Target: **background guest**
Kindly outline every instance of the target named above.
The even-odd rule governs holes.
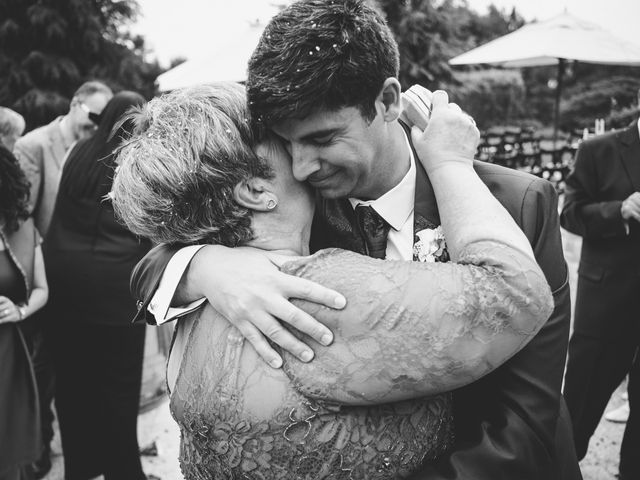
[[[113,95],[109,87],[100,82],[90,81],[80,86],[71,100],[69,111],[66,115],[57,118],[49,124],[31,131],[16,142],[14,152],[31,183],[31,192],[29,204],[37,228],[42,236],[46,237],[55,202],[60,175],[67,150],[77,141],[89,137],[95,132],[97,117]]]
[[[640,422],[637,404],[640,393],[640,359],[637,354],[640,341],[640,295],[640,192],[640,133],[637,119],[628,128],[596,137],[582,143],[578,150],[574,170],[567,180],[566,198],[560,221],[564,228],[583,237],[580,261],[573,334],[570,343],[564,393],[572,417],[577,454],[581,460],[586,455],[589,441],[599,422],[611,395],[627,374],[630,411],[620,451],[620,478],[626,480],[640,478]]]
[[[55,203],[60,175],[66,154],[71,146],[78,140],[90,136],[96,130],[95,115],[99,114],[112,96],[111,90],[101,82],[91,81],[80,86],[73,96],[68,113],[39,128],[30,132],[16,142],[14,152],[27,176],[31,186],[29,207],[39,233],[45,238],[49,226]],[[43,445],[41,457],[36,464],[36,477],[41,478],[51,469],[50,444],[53,437],[53,414],[51,406],[54,389],[54,378],[46,338],[46,327],[52,322],[38,314],[25,325],[24,333],[30,349],[40,396],[40,407]]]
[[[0,428],[0,480],[28,480],[33,478],[33,471],[30,464],[37,459],[40,453],[40,435],[38,401],[34,374],[29,355],[19,324],[46,304],[48,292],[43,260],[38,234],[28,213],[27,204],[30,186],[9,148],[24,128],[24,121],[20,115],[6,108],[0,108]]]
[[[0,145],[12,152],[16,142],[20,137],[25,128],[25,120],[20,114],[6,107],[0,107]]]
[[[99,127],[93,137],[79,142],[70,153],[62,173],[56,206],[44,247],[45,258],[50,268],[51,300],[47,313],[53,322],[51,339],[56,377],[56,408],[58,413],[67,480],[86,480],[103,474],[106,480],[136,480],[145,478],[140,462],[136,426],[141,382],[145,329],[144,325],[132,325],[130,321],[136,310],[134,301],[129,294],[128,280],[131,269],[149,249],[149,242],[138,238],[116,221],[111,202],[107,197],[116,165],[114,151],[130,135],[131,122],[121,123],[120,119],[130,108],[144,104],[143,97],[133,92],[120,92],[113,97],[104,109]]]

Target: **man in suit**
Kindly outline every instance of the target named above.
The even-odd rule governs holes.
[[[429,180],[412,148],[408,131],[395,114],[400,97],[398,47],[383,19],[364,2],[355,0],[304,0],[287,7],[269,23],[250,62],[247,84],[251,113],[283,139],[291,155],[295,178],[310,183],[319,194],[312,234],[312,248],[336,246],[391,259],[412,261],[415,233],[440,225],[438,211]],[[483,379],[455,393],[456,443],[450,452],[436,462],[426,464],[412,479],[581,479],[572,445],[571,431],[560,392],[568,335],[570,310],[567,272],[562,251],[555,190],[547,181],[492,165],[475,163],[478,174],[524,230],[554,293],[555,311],[534,339],[508,362]],[[232,250],[217,246],[187,247],[171,258],[175,250],[166,246],[156,249],[139,264],[132,277],[132,290],[140,301],[140,317],[146,316],[149,303],[158,323],[172,317],[170,303],[183,304],[203,295],[240,330],[270,364],[280,366],[281,359],[262,335],[306,361],[312,360],[313,352],[284,329],[277,319],[284,319],[322,344],[330,340],[330,332],[288,302],[289,297],[301,298],[335,307],[334,294],[282,274],[270,264],[244,263]],[[354,210],[359,203],[369,206],[383,219],[386,249],[375,248]]]
[[[47,125],[34,129],[16,142],[14,152],[27,176],[31,186],[29,205],[37,228],[42,237],[46,235],[55,203],[59,180],[66,152],[77,141],[91,135],[96,128],[95,115],[99,115],[112,96],[111,90],[101,82],[91,81],[83,84],[77,89],[71,101],[69,111],[66,115],[58,117]]]
[[[630,411],[621,447],[619,473],[621,479],[640,479],[640,407],[633,408],[640,395],[640,358],[637,353],[640,342],[640,322],[637,317],[640,311],[640,133],[637,120],[627,128],[586,140],[579,146],[574,169],[567,180],[566,200],[561,215],[561,223],[564,228],[582,237],[582,245],[575,311],[574,329],[570,343],[564,392],[573,423],[577,455],[581,460],[587,452],[589,440],[598,424],[611,395],[627,374]]]
[[[14,152],[31,185],[29,207],[37,229],[42,237],[46,236],[55,204],[60,176],[67,151],[75,142],[92,134],[96,127],[95,120],[112,96],[111,90],[105,85],[95,80],[82,84],[76,91],[71,101],[69,111],[66,115],[57,118],[47,125],[37,128],[16,141]],[[36,465],[36,477],[41,478],[51,469],[50,454],[50,442],[53,437],[51,402],[53,398],[54,377],[42,330],[47,319],[43,319],[44,313],[32,317],[25,332],[32,356],[39,392],[43,445],[43,453]]]

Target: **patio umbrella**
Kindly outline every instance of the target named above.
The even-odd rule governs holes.
[[[587,63],[615,65],[640,66],[640,46],[619,38],[597,25],[574,16],[566,12],[545,21],[528,24],[513,32],[458,56],[448,61],[452,65],[487,64],[513,68],[557,65],[557,82],[554,117],[554,145],[557,134],[559,107],[563,76],[567,61],[578,61]]]
[[[246,80],[247,65],[251,55],[257,44],[265,25],[257,22],[232,36],[219,40],[217,44],[213,45],[211,54],[203,58],[188,60],[172,69],[158,76],[157,79],[159,90],[163,92],[185,87],[216,81],[232,81],[241,82]]]

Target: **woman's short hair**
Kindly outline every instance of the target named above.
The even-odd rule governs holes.
[[[136,125],[132,138],[119,150],[117,161],[119,165],[114,179],[112,196],[116,212],[132,232],[158,243],[178,243],[182,244],[211,243],[234,247],[252,239],[251,212],[234,201],[233,190],[240,181],[254,177],[268,178],[271,174],[270,167],[254,153],[253,147],[259,139],[248,113],[244,86],[231,82],[219,83],[177,90],[152,100],[132,116]]]

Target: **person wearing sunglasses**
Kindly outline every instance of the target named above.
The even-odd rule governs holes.
[[[47,125],[35,129],[18,140],[15,145],[14,152],[27,176],[31,184],[31,192],[29,204],[36,226],[42,237],[46,236],[57,193],[59,178],[66,152],[77,141],[91,136],[96,128],[99,115],[113,95],[111,89],[106,85],[97,81],[89,81],[81,85],[76,91],[70,103],[69,113],[57,118]]]
[[[31,185],[28,205],[28,209],[40,234],[44,238],[48,231],[57,195],[60,177],[67,151],[79,140],[91,136],[97,127],[91,117],[100,114],[113,95],[111,89],[106,85],[97,81],[89,81],[81,85],[76,91],[71,101],[68,113],[55,119],[50,123],[33,130],[15,142],[14,153]],[[43,444],[41,457],[36,465],[36,476],[41,479],[51,467],[49,445],[53,435],[52,423],[53,415],[50,405],[53,399],[54,382],[51,364],[45,344],[43,329],[47,321],[39,314],[34,316],[24,330],[32,356],[40,397],[40,406]]]

